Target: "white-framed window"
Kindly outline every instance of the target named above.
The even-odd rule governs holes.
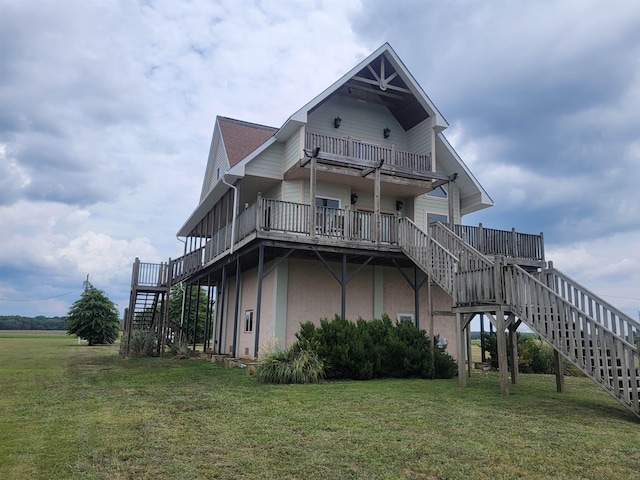
[[[246,310],[245,313],[245,319],[244,332],[247,333],[253,332],[254,315],[254,311],[252,310]]]
[[[397,323],[408,322],[409,322],[415,325],[415,315],[414,313],[410,313],[398,312],[397,315]]]
[[[219,166],[216,171],[216,179],[219,179],[220,177],[221,170]]]

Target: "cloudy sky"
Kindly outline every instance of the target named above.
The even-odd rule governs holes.
[[[79,294],[87,274],[94,285],[106,291],[122,310],[126,306],[133,258],[154,263],[183,253],[175,233],[197,203],[216,114],[279,127],[287,117],[385,42],[389,42],[451,125],[445,134],[494,200],[497,206],[465,218],[466,223],[545,234],[546,253],[556,266],[635,318],[640,305],[640,10],[636,1],[426,1],[338,0],[222,1],[120,0],[88,1],[0,0],[0,315],[64,315]]]

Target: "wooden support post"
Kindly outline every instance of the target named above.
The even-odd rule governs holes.
[[[509,333],[509,346],[511,354],[511,362],[510,366],[511,372],[511,384],[517,384],[519,366],[518,363],[518,356],[517,333],[517,328],[514,322],[510,322],[508,327]],[[510,314],[510,319],[512,316]]]
[[[414,290],[414,316],[415,326],[419,328],[420,323],[419,322],[419,311],[420,307],[419,296],[419,292],[420,288],[418,280],[418,268],[416,264],[413,265],[414,271],[414,284],[413,282]]]
[[[314,156],[311,158],[310,173],[310,206],[309,215],[310,235],[313,239],[316,235],[316,182],[317,164],[317,160]]]
[[[463,314],[456,312],[458,344],[458,371],[459,383],[460,387],[466,387],[467,383],[467,374],[466,370],[465,361],[464,328],[464,318]]]
[[[556,379],[556,388],[558,393],[563,393],[565,389],[564,384],[564,362],[563,358],[558,351],[554,349],[554,367]]]
[[[259,248],[259,254],[257,278],[256,308],[255,317],[255,327],[254,350],[254,358],[257,359],[259,351],[259,346],[261,302],[263,277],[264,257],[264,246],[262,243]]]
[[[432,379],[435,378],[435,343],[434,322],[433,307],[431,281],[431,275],[428,278],[427,290],[428,300],[429,330],[431,350],[431,363],[433,375]]]
[[[346,317],[346,289],[348,281],[347,278],[347,254],[343,252],[342,257],[342,270],[341,291],[341,315],[344,320]]]
[[[375,169],[374,196],[374,207],[375,227],[374,238],[376,244],[380,243],[381,218],[380,215],[380,203],[381,189],[380,184],[381,180],[380,173],[380,169],[379,167]]]
[[[221,286],[219,295],[220,299],[219,303],[216,307],[216,312],[214,330],[218,329],[218,336],[217,345],[214,345],[216,354],[223,354],[222,346],[223,326],[223,322],[225,318],[225,313],[226,304],[225,299],[227,292],[227,266],[224,264],[222,270]]]
[[[503,309],[498,309],[495,316],[498,357],[501,393],[507,397],[509,394],[509,377],[507,353],[506,337],[505,333],[506,325]]]
[[[233,358],[238,356],[238,337],[240,308],[241,278],[241,270],[240,257],[237,257],[236,262],[236,289],[235,294],[234,317],[234,328],[233,333],[232,354]]]
[[[465,340],[467,363],[467,368],[468,376],[471,377],[473,369],[471,349],[471,326],[470,321],[467,324],[466,331]]]

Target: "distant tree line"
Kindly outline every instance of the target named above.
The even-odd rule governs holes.
[[[44,316],[28,317],[13,315],[8,316],[0,316],[0,330],[65,330],[65,317],[46,317]]]

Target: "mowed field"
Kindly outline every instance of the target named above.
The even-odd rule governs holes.
[[[601,479],[640,478],[640,421],[585,378],[566,378],[567,393],[556,394],[554,376],[523,375],[508,397],[501,397],[498,377],[494,372],[474,374],[465,390],[458,387],[457,380],[390,380],[359,382],[329,382],[317,385],[261,385],[239,368],[230,370],[203,360],[173,360],[169,358],[120,359],[117,346],[89,347],[64,334],[0,332],[0,479],[468,479]]]

